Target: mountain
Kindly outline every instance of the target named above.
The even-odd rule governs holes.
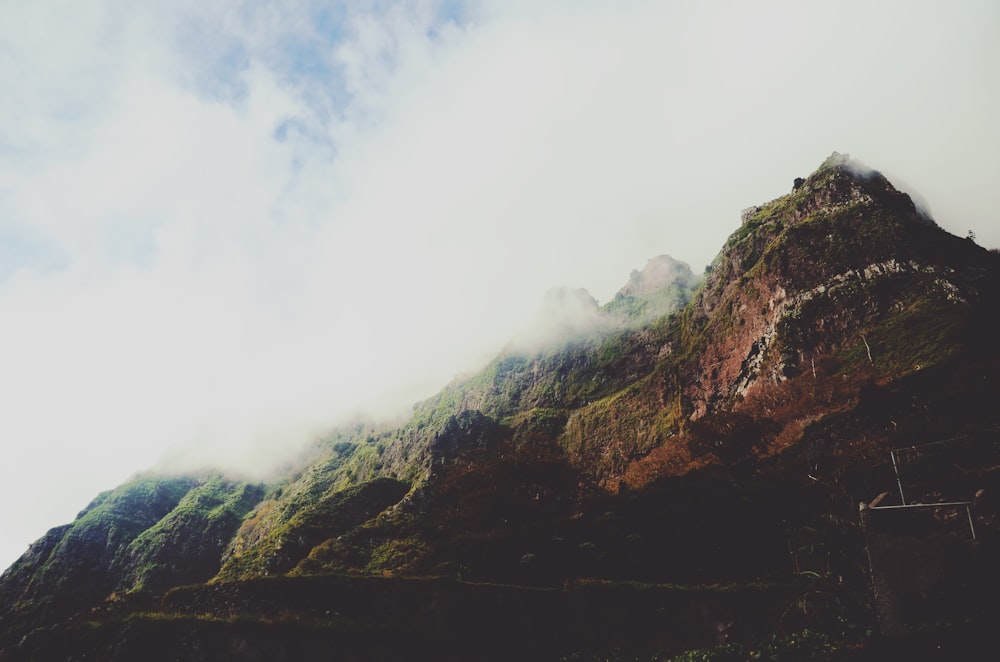
[[[996,392],[1000,392],[1000,255],[942,230],[881,175],[836,152],[786,196],[743,211],[742,221],[701,279],[668,255],[653,258],[602,308],[583,290],[555,290],[547,296],[534,324],[477,374],[460,378],[417,406],[402,426],[363,424],[332,431],[286,476],[264,485],[220,475],[164,476],[149,473],[98,497],[70,524],[53,529],[0,577],[0,652],[12,659],[396,659],[670,659],[746,659],[752,650],[793,659],[848,657],[924,646],[923,634],[879,641],[858,506],[903,483],[893,466],[903,449],[948,439],[963,455],[935,455],[926,479],[905,474],[911,500],[974,502],[975,559],[990,558],[1000,527]],[[992,622],[999,609],[969,616],[945,611],[929,630],[948,645],[979,640],[949,624]]]
[[[698,285],[699,280],[692,272],[688,264],[677,260],[668,255],[660,255],[649,260],[645,268],[641,270],[633,270],[628,281],[605,307],[607,311],[618,314],[637,323],[648,322],[683,307],[687,302],[693,289]]]

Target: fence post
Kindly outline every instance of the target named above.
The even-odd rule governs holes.
[[[967,514],[973,541],[977,540],[976,534],[974,526],[973,519],[971,515],[971,506],[967,503],[966,508]]]
[[[898,469],[897,461],[894,450],[891,450],[890,453],[894,471],[896,477],[901,499],[902,505],[907,505]]]

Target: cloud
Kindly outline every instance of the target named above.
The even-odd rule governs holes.
[[[1000,246],[990,193],[998,175],[998,45],[991,32],[1000,11],[992,2],[877,4],[588,2],[152,3],[95,2],[9,3],[0,9],[0,312],[0,393],[6,414],[1,421],[0,499],[31,505],[5,518],[0,565],[48,527],[71,518],[90,497],[172,452],[186,462],[222,462],[244,470],[259,469],[347,415],[399,413],[459,373],[483,364],[532,318],[544,293],[554,286],[585,287],[603,304],[651,256],[667,252],[700,268],[739,224],[739,210],[783,194],[834,150],[850,153],[925,195],[940,225],[960,235],[972,228],[985,246]]]

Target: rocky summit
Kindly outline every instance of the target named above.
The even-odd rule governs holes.
[[[515,340],[478,374],[459,378],[414,409],[402,425],[361,424],[331,431],[295,467],[265,485],[221,475],[166,476],[149,473],[96,497],[72,523],[53,528],[0,577],[0,658],[35,660],[287,660],[302,659],[572,660],[917,659],[933,650],[950,659],[975,657],[1000,613],[995,558],[1000,530],[1000,255],[941,229],[880,174],[836,152],[808,177],[795,178],[788,195],[748,209],[702,278],[668,255],[653,258],[603,307],[584,291],[560,290],[548,296],[534,330]]]

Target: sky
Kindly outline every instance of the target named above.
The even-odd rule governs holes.
[[[50,527],[70,521],[96,494],[147,468],[216,466],[257,476],[345,419],[401,415],[458,374],[480,368],[535,315],[548,289],[584,287],[603,304],[652,256],[667,253],[701,271],[739,224],[739,210],[783,195],[834,151],[848,152],[921,199],[941,227],[991,248],[1000,247],[996,184],[1000,179],[1000,5],[993,0],[845,2],[421,0],[161,2],[0,1],[0,504],[0,567],[5,567]]]

